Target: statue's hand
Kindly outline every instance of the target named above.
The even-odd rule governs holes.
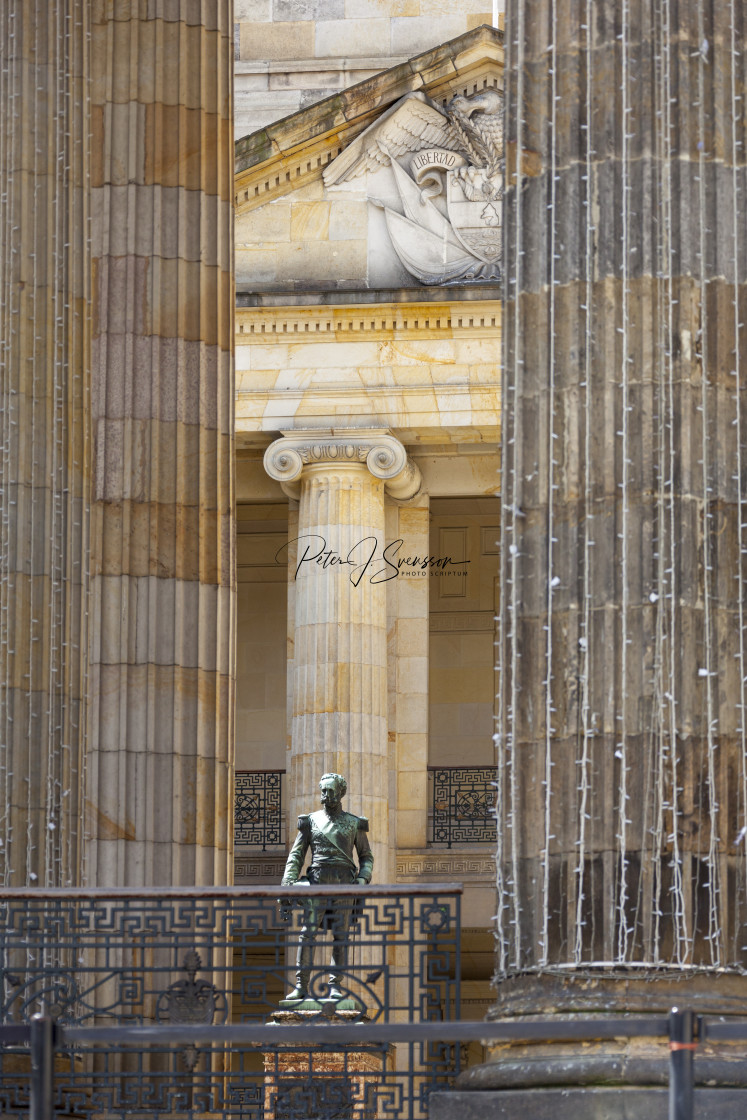
[[[278,915],[281,922],[288,923],[292,919],[293,903],[293,899],[287,898],[277,898],[277,904],[279,909],[279,913]]]

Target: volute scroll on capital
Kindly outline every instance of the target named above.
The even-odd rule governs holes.
[[[393,436],[385,431],[338,430],[330,432],[289,432],[268,447],[264,456],[264,466],[268,475],[279,482],[284,492],[294,500],[300,496],[300,479],[305,468],[310,466],[356,464],[365,465],[372,476],[383,481],[389,495],[398,500],[409,500],[421,490],[422,478],[419,468],[409,459],[405,447]]]

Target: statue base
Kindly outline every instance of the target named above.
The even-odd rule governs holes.
[[[355,1038],[353,1023],[363,1021],[357,1000],[350,999],[341,1001],[284,1001],[294,1003],[292,1011],[285,1008],[271,1015],[270,1022],[284,1025],[313,1022],[316,1032],[313,1040],[303,1048],[283,1044],[264,1054],[264,1115],[267,1120],[288,1120],[302,1116],[309,1117],[331,1115],[349,1120],[374,1120],[377,1114],[377,1097],[383,1073],[391,1067],[390,1048],[376,1045],[367,1046],[352,1041],[350,1046],[335,1044],[335,1050],[323,1049],[325,1023],[351,1022],[351,1038]],[[298,1007],[301,1002],[314,1004],[313,1008]],[[356,1004],[352,1009],[341,1007],[346,1003]],[[333,1005],[328,1013],[325,1004]]]
[[[330,998],[319,1000],[309,997],[300,1000],[283,999],[279,1001],[278,1006],[285,1011],[295,1011],[320,1012],[326,1017],[331,1017],[338,1012],[354,1012],[357,1016],[366,1011],[363,1004],[352,996],[336,1000]],[[272,1021],[277,1021],[273,1015]]]

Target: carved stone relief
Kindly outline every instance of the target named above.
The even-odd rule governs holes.
[[[423,284],[481,283],[500,279],[502,244],[502,204],[505,169],[501,94],[491,88],[468,97],[456,95],[443,110],[421,92],[410,93],[398,101],[339,155],[324,172],[325,186],[334,187],[389,166],[395,180],[398,209],[370,193],[369,200],[383,210],[390,241],[404,269]]]

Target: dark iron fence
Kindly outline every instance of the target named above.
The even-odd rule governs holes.
[[[397,1042],[365,1037],[365,1028],[407,1021],[442,1024],[459,1016],[459,886],[301,887],[281,888],[0,891],[0,1024],[12,1034],[0,1051],[0,1114],[15,1120],[28,1115],[38,1039],[33,1063],[23,1035],[36,1014],[53,1025],[54,1087],[44,1080],[58,1118],[150,1120],[161,1117],[291,1120],[305,1118],[415,1118],[425,1115],[429,1093],[450,1083],[459,1067],[459,1045],[440,1037]],[[279,1006],[296,979],[296,960],[304,923],[319,925],[309,979],[309,1000],[300,1009]],[[329,991],[330,951],[337,937],[336,994]],[[286,1037],[290,1025],[300,1033]]]
[[[496,772],[495,767],[471,766],[456,767],[429,767],[430,800],[431,804],[429,842],[433,845],[445,845],[496,842],[496,825],[494,816]]]
[[[268,847],[284,846],[286,842],[286,828],[283,804],[284,770],[266,770],[252,771],[240,770],[235,773],[234,802],[234,842],[237,847],[245,846],[266,851]]]
[[[249,1110],[256,1104],[266,1117],[323,1120],[387,1116],[412,1117],[413,1111],[392,1112],[386,1107],[393,1098],[379,1092],[385,1082],[384,1067],[374,1075],[361,1069],[362,1053],[384,1055],[392,1044],[411,1047],[462,1043],[475,1039],[488,1043],[512,1041],[588,1041],[639,1037],[669,1039],[669,1120],[694,1120],[694,1052],[700,1042],[732,1040],[747,1041],[747,1022],[712,1022],[675,1007],[668,1018],[626,1017],[584,1020],[554,1017],[539,1021],[416,1023],[359,1023],[354,1055],[350,1040],[353,1030],[348,1024],[273,1026],[252,1024],[220,1027],[201,1025],[85,1028],[61,1026],[48,1016],[38,1016],[28,1024],[0,1026],[0,1052],[26,1053],[30,1071],[26,1103],[30,1120],[51,1120],[60,1115],[59,1087],[61,1076],[56,1067],[61,1055],[90,1048],[111,1051],[114,1046],[140,1050],[150,1043],[150,1053],[172,1053],[178,1045],[186,1050],[218,1053],[226,1045],[234,1055],[254,1046],[266,1053],[306,1055],[321,1068],[313,1075],[298,1076],[298,1061],[294,1082],[283,1091],[265,1077],[263,1090],[255,1097],[246,1096]],[[212,1096],[197,1097],[189,1083],[175,1093],[172,1079],[168,1096],[173,1115],[192,1117],[219,1105]],[[151,1115],[158,1115],[162,1089],[150,1071],[146,1079]],[[453,1104],[436,1095],[438,1116],[452,1116]],[[66,1116],[79,1115],[80,1099],[65,1098]],[[129,1097],[122,1115],[140,1115],[133,1095]],[[330,1078],[323,1067],[336,1060],[336,1074]],[[423,1096],[417,1104],[427,1112],[428,1096]]]

